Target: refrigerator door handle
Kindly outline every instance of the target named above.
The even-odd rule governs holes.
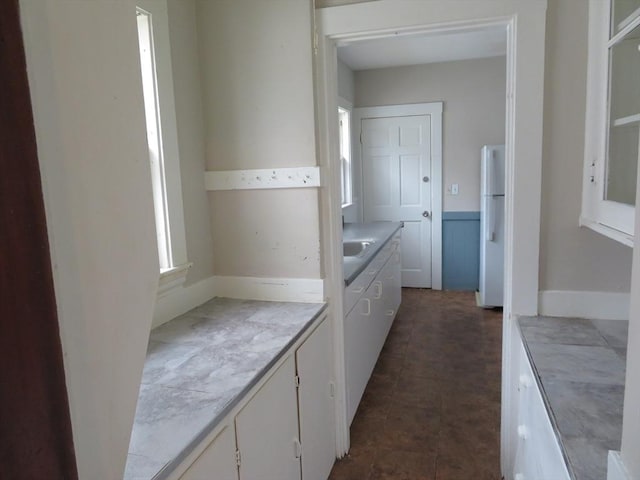
[[[493,194],[492,184],[493,178],[494,170],[493,159],[494,155],[494,151],[485,146],[485,159],[486,191],[484,192],[487,196]]]
[[[486,241],[493,242],[495,238],[495,233],[493,227],[495,222],[493,212],[493,202],[494,198],[491,196],[486,196],[486,210],[485,233],[485,237]]]
[[[498,229],[498,222],[499,216],[497,213],[498,208],[497,207],[499,197],[497,196],[493,196],[492,199],[492,217],[493,221],[492,226],[492,230],[491,234],[492,240],[490,241],[496,241],[496,233]]]

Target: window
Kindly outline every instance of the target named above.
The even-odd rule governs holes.
[[[139,0],[136,10],[142,86],[144,104],[156,230],[159,261],[160,283],[159,294],[163,294],[184,282],[189,265],[186,259],[186,246],[184,226],[179,158],[178,154],[177,135],[169,45],[166,2],[155,0]]]
[[[138,9],[137,16],[142,81],[146,121],[147,138],[149,149],[149,155],[154,203],[156,229],[160,269],[161,273],[171,268],[173,264],[171,253],[171,245],[168,212],[166,201],[166,190],[164,160],[163,155],[159,109],[157,98],[156,72],[152,38],[151,15],[142,9]]]
[[[589,6],[589,51],[585,145],[585,165],[581,224],[627,245],[633,245],[640,117],[640,0],[591,0]]]
[[[343,207],[350,205],[352,202],[352,180],[351,157],[351,148],[350,111],[344,108],[338,107],[339,131],[339,135],[341,170],[341,195]]]

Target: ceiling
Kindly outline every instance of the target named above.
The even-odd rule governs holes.
[[[506,28],[495,27],[490,29],[455,32],[404,35],[347,43],[338,46],[338,58],[354,71],[362,70],[442,62],[500,56],[506,54]]]

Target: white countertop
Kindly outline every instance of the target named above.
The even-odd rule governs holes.
[[[131,439],[124,480],[158,480],[166,478],[227,414],[321,314],[327,304],[275,302],[214,298],[208,302],[161,326],[151,332]]]
[[[403,225],[403,222],[374,222],[370,223],[348,223],[343,226],[343,241],[371,241],[375,243],[368,248],[362,256],[344,257],[343,263],[345,286],[350,285],[355,279],[367,266],[380,250]]]

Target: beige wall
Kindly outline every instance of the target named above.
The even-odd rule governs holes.
[[[480,150],[484,144],[503,144],[505,132],[505,78],[506,66],[504,57],[490,58],[355,72],[355,105],[359,107],[443,101],[443,141],[444,211],[480,211]],[[453,182],[459,184],[459,196],[449,194],[448,188]]]
[[[288,190],[227,191],[210,193],[213,206],[212,221],[214,225],[215,269],[216,275],[297,278],[320,278],[320,238],[318,230],[319,219],[317,193],[315,189],[305,189]]]
[[[198,28],[204,91],[205,125],[207,168],[214,170],[224,170],[315,165],[314,118],[311,31],[311,0],[272,0],[265,2],[246,0],[198,0]]]
[[[78,472],[81,479],[122,479],[151,322],[158,280],[158,260],[138,51],[134,1],[21,0],[20,4],[50,242],[57,306]]]
[[[547,14],[543,154],[542,205],[540,272],[540,290],[606,291],[629,291],[632,249],[579,226],[578,221],[580,214],[584,141],[586,83],[588,3],[581,0],[549,0]]]
[[[312,8],[310,0],[274,0],[267,2],[241,0],[199,1],[197,5],[199,45],[201,63],[205,125],[206,165],[209,170],[227,170],[302,166],[315,165],[315,125],[312,66],[311,23]],[[219,192],[209,194],[213,232],[214,271],[215,275],[309,278],[320,278],[318,194],[315,190],[290,189],[282,190]]]
[[[338,6],[365,2],[374,0],[316,0],[315,2],[316,8],[322,8]]]
[[[185,228],[187,247],[187,259],[194,264],[188,274],[186,286],[213,275],[213,259],[210,211],[207,195],[204,187],[203,174],[205,168],[204,117],[202,105],[202,95],[196,26],[196,17],[195,0],[168,0],[168,9],[176,116],[180,161]]]
[[[337,67],[338,83],[338,96],[354,105],[353,104],[355,100],[355,76],[353,71],[344,63],[338,59]]]
[[[630,297],[630,310],[625,387],[623,425],[621,448],[621,456],[628,473],[628,478],[640,478],[640,458],[637,453],[640,440],[640,415],[638,415],[638,405],[640,401],[640,276],[640,249],[635,248],[633,255],[633,268]],[[635,210],[635,238],[640,238],[640,209]],[[637,175],[636,182],[637,188],[640,188],[640,176]]]

